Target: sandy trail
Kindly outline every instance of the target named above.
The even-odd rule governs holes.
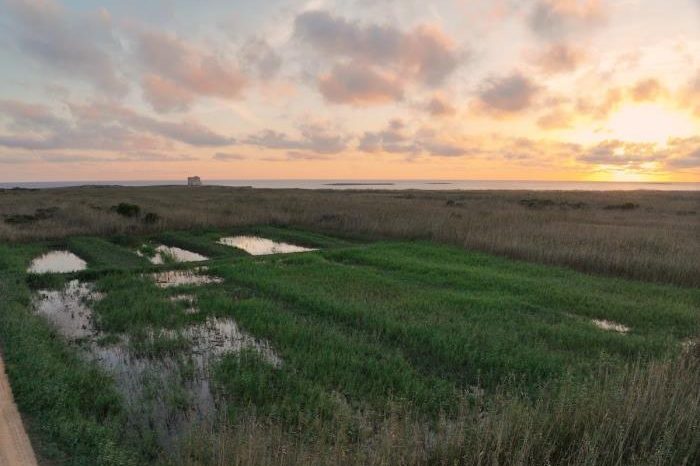
[[[37,466],[37,461],[30,442],[25,430],[19,413],[13,399],[9,383],[5,371],[4,363],[0,354],[0,466]]]

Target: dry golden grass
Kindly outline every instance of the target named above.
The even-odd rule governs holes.
[[[695,286],[700,285],[700,192],[614,192],[436,191],[342,191],[270,190],[216,187],[191,188],[171,186],[138,188],[116,187],[99,188],[93,187],[27,191],[0,191],[0,215],[34,214],[37,209],[59,207],[49,218],[23,224],[0,223],[0,240],[19,241],[58,238],[80,234],[119,234],[199,227],[227,227],[268,224],[291,225],[340,234],[374,237],[429,239],[534,262],[563,265],[584,271]],[[155,212],[161,219],[154,224],[147,224],[140,220],[124,218],[111,211],[110,207],[121,202],[139,204],[143,213]]]
[[[370,465],[374,466],[413,465],[689,465],[700,462],[700,433],[697,428],[700,417],[700,366],[697,354],[687,354],[678,360],[653,363],[649,366],[631,365],[620,373],[602,373],[588,384],[571,383],[534,401],[526,401],[510,395],[490,395],[464,404],[460,416],[442,420],[432,427],[399,408],[379,416],[356,417],[339,422],[334,430],[326,430],[319,424],[320,433],[306,441],[273,421],[245,415],[232,426],[228,425],[222,429],[203,429],[195,433],[170,460],[173,464],[192,466],[215,465]]]

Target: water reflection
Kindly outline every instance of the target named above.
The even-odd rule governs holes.
[[[274,367],[281,367],[282,361],[267,342],[258,339],[244,331],[230,318],[208,318],[203,322],[180,329],[150,329],[138,335],[106,334],[96,329],[94,317],[90,305],[104,297],[93,289],[92,285],[73,280],[61,290],[40,290],[33,297],[32,305],[35,312],[48,320],[62,336],[79,348],[86,359],[95,361],[114,378],[116,387],[122,395],[133,428],[155,433],[160,444],[166,448],[175,444],[179,436],[195,423],[205,420],[212,420],[218,411],[218,402],[211,389],[211,365],[224,355],[250,349],[260,354],[262,358]],[[180,295],[169,298],[187,301],[196,312],[194,295]]]
[[[281,242],[277,242],[264,238],[252,236],[236,236],[234,237],[225,237],[220,239],[218,243],[223,245],[235,247],[243,250],[252,255],[264,255],[290,253],[313,251],[317,249],[303,247]]]
[[[87,266],[86,262],[74,254],[68,251],[51,251],[33,260],[28,268],[27,272],[40,274],[47,273],[67,273],[85,270]]]
[[[147,257],[150,262],[154,264],[163,264],[169,262],[196,262],[209,260],[209,258],[200,254],[177,247],[160,245],[155,248],[155,253],[153,256]],[[140,250],[136,252],[140,256],[146,255]]]

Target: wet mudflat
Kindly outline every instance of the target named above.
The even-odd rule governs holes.
[[[243,250],[249,254],[257,256],[258,255],[286,254],[291,253],[306,252],[313,251],[316,249],[294,245],[287,243],[274,241],[269,239],[253,236],[234,236],[232,237],[224,237],[219,240],[219,244],[234,247]]]
[[[187,432],[189,427],[203,421],[212,421],[218,414],[218,401],[211,386],[211,366],[224,355],[238,353],[245,350],[255,352],[272,367],[281,367],[282,361],[269,344],[243,331],[233,319],[210,317],[200,323],[196,323],[177,329],[165,329],[151,328],[135,334],[125,333],[106,333],[99,329],[99,317],[93,313],[92,305],[105,297],[102,293],[95,292],[93,284],[72,280],[59,290],[38,290],[32,298],[32,308],[49,322],[56,331],[71,344],[76,345],[87,360],[95,361],[113,377],[129,414],[129,421],[135,428],[152,430],[163,447],[175,445],[178,437]],[[169,300],[187,303],[186,314],[198,313],[195,296],[191,294],[170,296]],[[211,280],[183,280],[178,272],[176,283],[201,284]]]
[[[100,299],[101,295],[93,290],[91,285],[76,280],[72,280],[66,284],[62,290],[38,290],[33,300],[33,307],[35,312],[47,319],[63,336],[70,340],[75,340],[92,337],[96,334],[90,303]]]
[[[32,261],[27,271],[30,273],[42,274],[47,273],[68,273],[86,270],[87,264],[83,259],[68,251],[52,251],[36,258]]]

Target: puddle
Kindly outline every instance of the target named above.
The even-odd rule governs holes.
[[[233,319],[225,318],[213,318],[209,317],[203,324],[185,328],[179,333],[193,343],[193,353],[205,355],[210,358],[233,352],[240,352],[244,349],[252,349],[256,351],[270,364],[276,367],[280,367],[282,363],[281,359],[277,356],[268,343],[261,341],[240,329]]]
[[[620,333],[628,333],[630,330],[630,328],[622,324],[606,320],[597,320],[595,319],[591,321],[594,325],[601,329],[609,331],[614,331]]]
[[[93,290],[91,286],[72,279],[63,290],[44,290],[38,291],[33,302],[34,311],[46,318],[64,337],[70,340],[76,340],[91,337],[96,334],[94,327],[91,310],[88,304],[93,301],[101,299],[101,295]]]
[[[200,254],[177,247],[171,247],[163,245],[160,245],[155,248],[155,255],[151,257],[147,257],[150,262],[157,265],[172,262],[196,262],[209,260],[209,258]],[[140,251],[136,251],[139,256],[146,256]]]
[[[217,243],[241,249],[252,255],[262,255],[279,254],[303,252],[313,251],[317,249],[303,247],[281,242],[276,242],[268,239],[252,236],[237,236],[233,237],[227,237],[221,238]]]
[[[200,273],[208,269],[202,267],[192,270],[180,270],[166,271],[150,274],[158,287],[165,288],[188,285],[201,285],[215,283],[223,283],[223,279],[216,277]]]
[[[150,333],[148,339],[152,342],[156,339],[175,339],[184,338],[192,344],[191,349],[158,357],[136,356],[129,349],[129,338],[124,335],[119,343],[106,346],[92,345],[90,349],[94,358],[110,373],[114,376],[118,387],[125,399],[135,425],[155,430],[162,445],[174,445],[179,435],[186,432],[194,423],[213,420],[219,410],[218,401],[211,388],[211,365],[225,354],[239,352],[244,349],[253,349],[274,367],[280,367],[282,362],[269,345],[242,331],[232,319],[208,318],[205,323],[191,326],[180,330],[162,330]],[[162,387],[176,387],[171,391]]]
[[[172,339],[184,340],[190,345],[189,349],[176,349],[165,354],[147,355],[132,352],[129,335],[106,334],[96,331],[90,303],[102,298],[101,294],[94,291],[92,285],[73,280],[62,290],[40,290],[33,296],[32,305],[36,313],[44,317],[70,342],[79,347],[85,358],[95,361],[114,378],[116,387],[123,397],[130,422],[133,428],[155,433],[160,444],[165,448],[174,446],[180,436],[196,423],[213,420],[219,410],[218,402],[211,389],[211,365],[225,354],[239,352],[244,349],[256,350],[269,364],[279,368],[283,362],[267,342],[258,339],[242,330],[234,320],[226,318],[208,318],[205,322],[177,330],[164,330],[150,331],[145,338],[146,343]],[[169,298],[194,303],[194,295],[181,294]]]
[[[67,273],[85,270],[87,266],[86,262],[74,254],[68,251],[52,251],[34,259],[27,270],[27,272],[40,274],[47,273]]]

